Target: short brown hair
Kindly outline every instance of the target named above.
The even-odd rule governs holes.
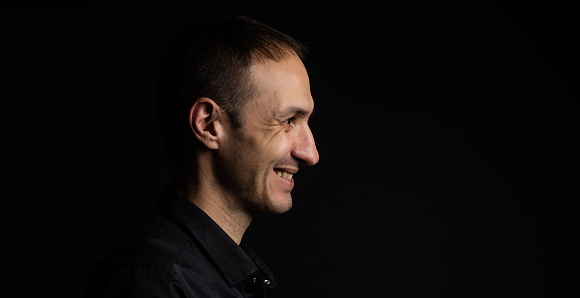
[[[157,96],[160,122],[168,147],[180,146],[184,144],[175,144],[176,138],[182,138],[182,130],[185,124],[189,107],[200,97],[208,97],[215,101],[229,116],[235,128],[241,127],[240,110],[255,93],[255,89],[250,80],[249,69],[253,62],[268,60],[278,61],[291,55],[296,55],[303,59],[306,52],[305,47],[293,38],[251,18],[238,16],[234,17],[207,19],[181,28],[169,43],[157,86]],[[171,151],[176,148],[167,148]]]

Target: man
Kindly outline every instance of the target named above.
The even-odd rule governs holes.
[[[158,86],[160,120],[165,136],[173,173],[171,186],[166,189],[158,210],[143,223],[137,231],[104,259],[93,272],[86,293],[87,297],[264,297],[266,289],[274,287],[276,282],[270,271],[242,240],[255,212],[284,213],[292,207],[291,192],[300,164],[310,166],[318,163],[318,153],[307,121],[314,108],[307,72],[302,62],[304,48],[292,38],[249,18],[233,17],[199,23],[180,32],[170,46]]]

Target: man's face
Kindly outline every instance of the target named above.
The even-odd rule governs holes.
[[[223,157],[227,170],[231,190],[237,201],[247,210],[274,213],[284,213],[292,207],[291,191],[294,185],[294,176],[298,171],[300,164],[311,166],[318,162],[319,156],[312,133],[308,125],[308,120],[314,108],[314,104],[310,91],[308,74],[301,60],[296,55],[277,62],[271,61],[256,63],[251,67],[251,78],[257,89],[257,96],[246,103],[241,112],[242,128],[230,130],[231,138],[224,144]]]

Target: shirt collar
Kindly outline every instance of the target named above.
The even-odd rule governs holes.
[[[169,189],[165,189],[162,203],[167,204],[170,209],[177,217],[180,222],[185,225],[208,253],[215,263],[229,286],[234,286],[256,272],[262,277],[267,279],[271,282],[270,287],[274,286],[276,282],[271,272],[266,266],[250,248],[244,241],[239,245],[213,220],[203,211],[194,204],[176,192]]]

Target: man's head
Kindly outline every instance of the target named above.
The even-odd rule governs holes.
[[[318,162],[318,153],[307,121],[315,107],[310,92],[308,75],[301,60],[304,54],[304,48],[292,38],[265,25],[247,18],[237,17],[202,23],[182,31],[169,52],[159,86],[160,120],[166,138],[171,161],[182,179],[186,176],[199,176],[194,179],[206,179],[216,193],[228,199],[232,207],[268,212],[281,213],[290,209],[292,202],[290,193],[294,183],[292,175],[296,173],[300,164],[313,165]]]

